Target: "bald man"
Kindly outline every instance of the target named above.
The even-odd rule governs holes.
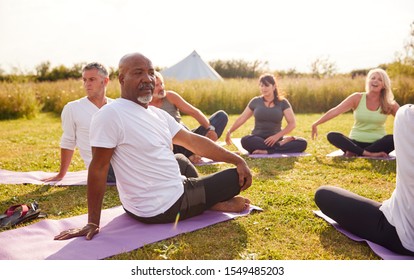
[[[174,222],[178,216],[180,220],[199,215],[208,209],[217,211],[240,212],[249,206],[250,201],[238,194],[252,185],[252,176],[249,168],[243,158],[219,146],[209,139],[186,130],[166,112],[153,106],[148,106],[152,98],[155,82],[155,71],[151,60],[139,53],[124,55],[119,64],[119,81],[121,88],[121,97],[103,108],[94,115],[91,126],[90,139],[93,155],[88,174],[88,224],[80,229],[65,230],[54,238],[60,240],[84,235],[89,240],[98,233],[107,172],[111,163],[115,172],[120,199],[126,213],[137,220],[146,223],[167,223]],[[230,163],[236,166],[204,177],[185,178],[180,173],[180,168],[171,148],[172,144],[181,145],[197,154],[218,161]]]

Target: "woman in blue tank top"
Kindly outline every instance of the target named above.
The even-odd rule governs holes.
[[[344,152],[345,156],[359,156],[382,157],[387,157],[390,152],[394,150],[394,142],[392,134],[386,134],[385,129],[385,124],[387,116],[392,114],[394,117],[400,105],[394,100],[394,96],[392,91],[390,78],[384,70],[378,68],[370,70],[366,79],[366,92],[361,93],[357,92],[349,96],[338,105],[327,112],[312,125],[312,140],[318,136],[317,126],[343,113],[353,110],[355,122],[348,137],[338,132],[329,132],[327,138],[330,143]]]

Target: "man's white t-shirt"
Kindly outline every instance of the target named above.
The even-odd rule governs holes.
[[[92,157],[91,147],[89,141],[89,130],[92,117],[99,109],[96,105],[91,102],[86,96],[77,100],[72,101],[65,105],[62,111],[61,116],[63,133],[61,138],[60,147],[64,149],[74,150],[77,146],[81,156],[85,163],[85,167],[88,168]],[[107,97],[107,104],[111,103],[113,99]]]
[[[396,187],[390,199],[384,201],[380,209],[384,214],[387,219],[395,228],[403,246],[410,251],[414,251],[414,141],[414,105],[408,104],[400,107],[397,113],[394,122],[394,139],[397,165],[396,178]]]
[[[174,204],[183,193],[183,185],[179,167],[172,150],[172,139],[182,127],[167,112],[149,105],[147,109],[131,101],[120,97],[110,104],[105,106],[93,116],[90,133],[90,142],[92,147],[115,148],[111,161],[115,173],[119,195],[124,208],[135,215],[143,217],[153,217],[166,211]]]

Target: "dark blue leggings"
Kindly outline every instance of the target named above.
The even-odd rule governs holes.
[[[315,194],[315,202],[322,212],[337,222],[341,227],[354,234],[360,237],[371,241],[399,254],[414,256],[414,252],[408,250],[404,248],[399,238],[395,228],[388,221],[380,209],[381,203],[363,197],[338,187],[328,186],[323,186],[318,189]]]
[[[330,132],[327,134],[327,138],[330,143],[336,147],[342,150],[344,153],[348,151],[358,155],[358,157],[362,155],[364,150],[371,152],[384,152],[388,154],[394,150],[394,142],[392,134],[386,135],[380,139],[372,143],[359,142],[348,137],[347,137],[341,133],[337,132]]]
[[[221,110],[220,110],[211,115],[209,121],[211,125],[215,127],[215,131],[218,137],[219,138],[220,138],[228,122],[228,117],[227,113]],[[174,154],[180,153],[185,155],[187,157],[193,155],[193,152],[181,146],[177,145],[173,145],[173,150]],[[199,128],[193,130],[194,133],[204,136],[207,134],[208,130],[202,126],[197,127]]]

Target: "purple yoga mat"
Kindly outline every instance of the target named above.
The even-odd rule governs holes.
[[[375,243],[368,240],[362,238],[349,232],[344,229],[335,221],[321,212],[322,211],[313,211],[315,215],[323,219],[333,226],[334,228],[352,240],[360,242],[365,241],[368,245],[374,252],[376,254],[380,257],[385,260],[414,260],[414,256],[401,255],[387,249]]]
[[[226,213],[214,211],[205,211],[202,215],[178,222],[176,226],[172,224],[160,224],[150,225],[141,223],[128,216],[121,206],[103,210],[100,223],[101,229],[99,234],[89,241],[82,237],[59,241],[53,240],[54,236],[67,229],[83,227],[87,222],[87,214],[59,220],[52,220],[48,219],[20,228],[5,231],[0,233],[0,260],[41,260],[45,259],[56,260],[97,260],[133,250],[152,243],[184,233],[189,232],[238,217],[247,215],[254,210],[262,211],[259,207],[252,206],[242,213]]]
[[[295,157],[310,156],[310,154],[305,152],[299,153],[284,153],[264,154],[249,154],[249,152],[242,147],[241,142],[241,138],[232,138],[233,143],[237,148],[240,153],[240,154],[248,156],[251,158],[280,158]]]
[[[26,172],[12,171],[0,169],[0,184],[24,184],[47,185],[64,186],[83,185],[87,185],[87,177],[88,171],[84,170],[75,172],[68,172],[65,176],[61,181],[46,182],[40,181],[43,179],[55,176],[58,173],[54,172],[32,171]],[[114,185],[114,183],[108,183],[108,185]]]
[[[393,151],[388,155],[390,156],[385,158],[383,157],[377,157],[363,156],[353,157],[356,158],[364,158],[368,159],[385,160],[395,160],[396,158],[395,151]],[[332,152],[328,154],[327,153],[327,157],[345,157],[344,154],[345,153],[341,150],[336,150]]]

